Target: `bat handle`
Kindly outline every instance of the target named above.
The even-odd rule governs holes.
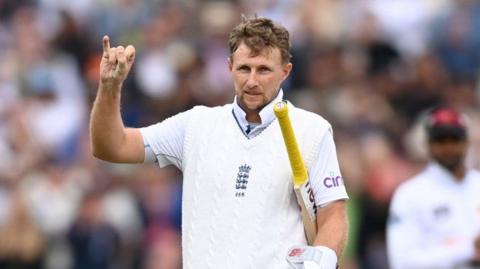
[[[288,116],[288,109],[287,102],[282,101],[275,104],[274,108],[274,112],[278,120],[284,140],[293,174],[294,180],[294,185],[301,185],[307,180],[308,176],[306,169],[303,162],[297,142],[295,136],[291,122]]]

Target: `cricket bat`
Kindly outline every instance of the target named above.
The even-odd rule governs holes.
[[[299,205],[301,209],[301,214],[308,244],[313,245],[317,233],[316,216],[316,209],[313,192],[309,180],[307,170],[304,164],[295,136],[290,119],[288,115],[288,109],[287,102],[281,101],[274,105],[274,112],[279,122],[289,159],[291,168],[293,173],[293,179],[294,191]]]

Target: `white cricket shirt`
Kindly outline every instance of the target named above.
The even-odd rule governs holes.
[[[433,161],[418,175],[400,185],[396,191],[391,203],[389,220],[387,230],[387,244],[389,261],[392,269],[443,268],[452,268],[457,265],[464,263],[474,257],[474,238],[480,235],[480,171],[469,169],[464,179],[460,182],[455,181],[449,171]]]
[[[299,209],[293,192],[292,175],[280,130],[273,114],[273,104],[282,99],[280,94],[273,102],[265,107],[261,113],[262,123],[254,128],[247,134],[242,125],[244,118],[239,118],[235,104],[229,104],[222,107],[209,108],[200,106],[172,117],[160,123],[141,129],[145,145],[152,150],[160,166],[172,164],[181,169],[184,175],[183,190],[183,211],[182,242],[184,254],[184,268],[288,268],[285,258],[288,248],[295,244],[306,244]],[[317,204],[323,205],[335,200],[348,198],[340,173],[330,124],[318,115],[296,108],[290,104],[290,114],[299,145],[306,164]]]

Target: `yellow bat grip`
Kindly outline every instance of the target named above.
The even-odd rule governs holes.
[[[308,180],[308,175],[297,143],[290,119],[288,115],[288,107],[286,101],[282,101],[275,104],[274,108],[274,112],[279,122],[281,130],[283,136],[287,151],[290,163],[293,173],[294,180],[294,185],[297,186],[301,185]]]

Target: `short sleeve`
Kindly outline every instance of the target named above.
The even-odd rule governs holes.
[[[145,127],[140,129],[143,138],[146,155],[146,162],[150,161],[148,157],[153,151],[154,158],[151,158],[162,167],[169,165],[174,165],[181,169],[182,164],[184,140],[186,127],[191,110],[189,110],[170,117],[159,123]]]
[[[324,134],[320,141],[318,153],[309,170],[309,176],[315,197],[315,201],[318,206],[322,206],[330,202],[337,200],[348,199],[348,197],[342,176],[341,174],[337,157],[336,148],[334,143],[332,130],[330,127]]]

